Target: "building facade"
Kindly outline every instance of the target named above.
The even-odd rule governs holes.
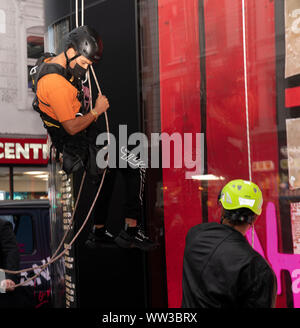
[[[0,112],[1,116],[0,127],[0,199],[15,199],[44,197],[47,193],[47,175],[45,167],[47,163],[46,134],[38,114],[32,110],[32,102],[34,95],[31,89],[31,83],[29,72],[31,68],[44,49],[44,8],[42,0],[0,0],[0,7]],[[44,177],[36,178],[35,170]]]

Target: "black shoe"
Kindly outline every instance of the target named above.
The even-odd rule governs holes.
[[[99,246],[109,246],[113,245],[114,241],[114,236],[106,230],[102,229],[101,233],[98,232],[94,230],[90,232],[88,238],[85,243],[85,245],[89,248],[95,248]]]
[[[153,250],[159,247],[159,244],[153,241],[147,236],[145,234],[144,230],[140,227],[138,227],[137,231],[133,238],[133,242],[135,247],[139,248],[145,251],[148,251]]]
[[[145,251],[149,251],[154,249],[160,246],[152,241],[151,241],[149,237],[145,236],[144,231],[139,227],[138,227],[134,229],[132,233],[130,233],[126,230],[122,229],[118,236],[115,239],[115,243],[119,246],[125,248],[138,248]]]
[[[131,235],[127,233],[128,232],[123,229],[122,229],[119,234],[114,240],[116,244],[120,247],[125,248],[132,248],[134,247],[133,243],[133,239]]]

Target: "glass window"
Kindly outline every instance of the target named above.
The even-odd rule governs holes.
[[[27,57],[29,58],[33,58],[37,59],[38,58],[43,54],[44,50],[44,38],[39,36],[34,36],[31,35],[27,36]]]
[[[6,200],[10,199],[10,185],[9,180],[10,182],[9,173],[9,168],[7,167],[0,167],[0,200]]]
[[[264,199],[263,211],[255,226],[254,246],[271,264],[277,277],[278,285],[277,307],[300,307],[299,278],[300,241],[299,237],[300,189],[300,133],[300,63],[299,59],[300,21],[300,6],[298,0],[271,1],[169,0],[143,1],[139,2],[140,43],[143,116],[148,139],[155,132],[167,133],[170,137],[173,133],[178,133],[183,141],[166,152],[162,141],[161,154],[163,161],[167,155],[182,161],[181,167],[165,166],[159,170],[149,170],[149,204],[160,204],[159,199],[163,198],[163,206],[155,206],[147,213],[149,229],[155,239],[157,232],[164,233],[165,249],[161,248],[161,262],[167,263],[158,270],[159,252],[150,258],[150,277],[153,294],[157,292],[161,279],[166,271],[168,303],[170,307],[180,306],[181,297],[182,261],[187,231],[194,225],[204,222],[220,222],[221,209],[217,202],[219,191],[229,181],[238,178],[253,181],[261,187]],[[193,139],[190,148],[186,148],[185,141],[189,133]],[[196,134],[202,133],[202,141],[197,145]]]
[[[17,243],[19,248],[19,252],[22,254],[32,254],[34,250],[33,222],[31,215],[24,214],[18,215],[12,215],[6,214],[8,215],[0,215],[0,218],[7,221],[11,223],[15,234],[16,235]]]
[[[11,223],[14,231],[15,228],[15,224],[14,217],[13,215],[0,215],[0,219],[5,220]]]
[[[47,52],[50,52],[58,54],[64,50],[64,38],[66,35],[70,30],[70,24],[69,19],[66,19],[59,22],[50,26],[46,34],[45,41],[46,39],[45,47]]]
[[[13,171],[14,193],[14,200],[29,199],[44,199],[48,198],[48,172],[47,168],[39,167],[14,167]]]
[[[15,231],[16,237],[18,244],[20,253],[23,254],[32,254],[34,249],[33,234],[33,228],[32,217],[29,215],[21,215],[19,216],[15,216]]]

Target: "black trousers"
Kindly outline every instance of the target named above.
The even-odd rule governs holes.
[[[99,225],[106,224],[108,217],[109,206],[113,191],[117,174],[117,172],[120,172],[123,178],[125,183],[125,187],[124,218],[131,218],[137,220],[138,224],[140,222],[141,214],[141,210],[143,199],[144,186],[145,176],[145,169],[135,168],[127,167],[129,168],[111,168],[107,171],[101,192],[101,195],[98,199],[95,205],[94,216],[94,224]]]

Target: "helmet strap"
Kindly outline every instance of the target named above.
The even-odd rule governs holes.
[[[67,67],[69,67],[70,62],[72,61],[80,56],[80,54],[77,54],[70,59],[68,57],[66,51],[64,51],[64,53],[66,60]]]

